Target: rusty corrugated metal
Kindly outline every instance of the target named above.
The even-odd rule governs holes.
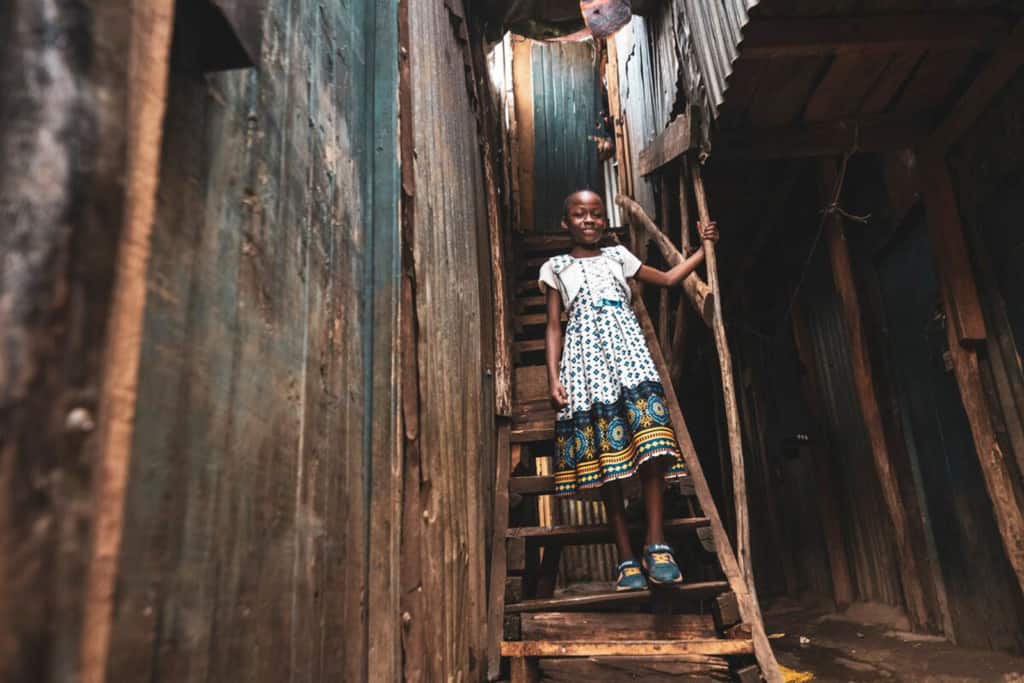
[[[689,103],[703,111],[703,143],[708,143],[707,125],[717,117],[719,106],[723,103],[734,62],[738,57],[743,28],[749,20],[749,11],[759,4],[761,0],[672,0],[680,43],[679,52],[683,63],[682,74],[682,85]]]

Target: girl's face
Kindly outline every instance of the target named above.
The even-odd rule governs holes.
[[[596,193],[585,191],[574,194],[568,201],[568,211],[561,223],[563,229],[567,230],[576,244],[587,246],[596,246],[602,239],[607,226],[604,206],[602,200]]]

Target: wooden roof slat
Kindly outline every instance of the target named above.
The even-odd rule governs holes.
[[[923,51],[910,51],[893,54],[890,58],[887,65],[861,103],[859,114],[877,114],[882,112],[891,104],[915,69],[923,56]]]
[[[828,71],[812,94],[804,111],[804,118],[808,121],[824,121],[841,119],[856,114],[863,100],[890,62],[890,56],[883,54],[870,54],[868,55],[838,55],[830,66]]]
[[[714,154],[716,159],[765,159],[800,158],[837,155],[854,148],[866,152],[886,151],[915,146],[924,138],[926,131],[918,122],[894,120],[845,120],[793,126],[783,126],[727,131],[721,131],[715,139]]]
[[[1009,38],[1010,27],[1005,19],[995,15],[942,13],[854,17],[813,17],[769,18],[753,21],[745,27],[740,52],[741,59],[822,56],[929,49],[995,50]]]

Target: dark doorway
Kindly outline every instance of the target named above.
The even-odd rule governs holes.
[[[948,599],[948,608],[954,639],[962,645],[1018,650],[1024,645],[1021,629],[1024,617],[1019,600],[1007,600],[1006,596],[1019,594],[1000,539],[956,382],[949,367],[944,315],[942,311],[940,287],[933,265],[923,216],[912,217],[909,227],[876,257],[875,265],[882,294],[886,327],[883,332],[904,424],[902,431],[922,492]]]

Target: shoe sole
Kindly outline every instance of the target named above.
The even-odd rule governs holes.
[[[674,580],[670,581],[661,581],[657,580],[652,577],[648,576],[648,581],[655,585],[672,585],[676,584],[683,583],[683,577],[681,576]]]
[[[643,568],[647,576],[648,582],[655,585],[672,585],[682,583],[683,579],[682,575],[675,579],[670,581],[661,581],[654,578],[650,573],[646,564],[647,563],[643,563]]]
[[[647,586],[639,587],[635,588],[623,587],[619,587],[617,586],[615,590],[618,592],[636,592],[648,590],[650,588]]]

